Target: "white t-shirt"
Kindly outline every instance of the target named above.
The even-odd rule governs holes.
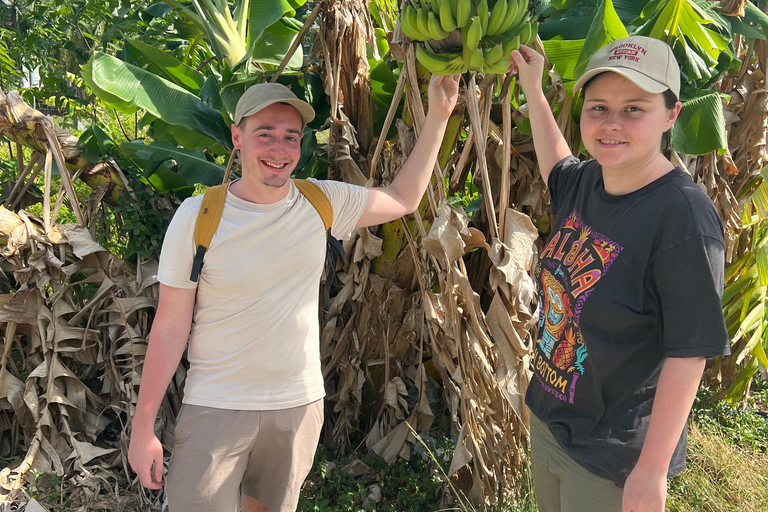
[[[283,409],[305,405],[325,396],[319,353],[319,283],[324,268],[326,240],[322,218],[291,181],[290,191],[284,199],[274,204],[256,204],[241,199],[228,192],[220,223],[206,254],[198,284],[189,280],[195,250],[193,234],[202,196],[186,199],[174,215],[165,237],[159,263],[158,279],[163,285],[187,289],[198,288],[188,353],[190,367],[185,384],[184,403],[226,409],[253,410]],[[341,240],[349,237],[367,204],[367,189],[337,181],[315,181],[330,200],[334,215],[332,234]]]

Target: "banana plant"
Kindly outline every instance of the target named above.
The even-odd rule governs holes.
[[[723,308],[732,348],[732,362],[740,370],[722,395],[733,403],[740,402],[747,396],[752,379],[759,370],[766,371],[768,367],[768,293],[768,170],[764,169],[761,174],[762,182],[755,188],[751,198],[743,203],[741,214],[744,230],[752,232],[751,249],[726,269],[725,279],[726,285],[723,295]]]
[[[190,3],[166,0],[148,7],[149,16],[176,16],[175,37],[170,34],[163,48],[139,39],[126,40],[122,59],[95,50],[82,70],[83,80],[104,103],[124,113],[144,113],[140,124],[147,127],[153,142],[132,141],[121,146],[121,151],[143,170],[144,177],[161,190],[168,189],[168,172],[175,171],[179,180],[170,180],[172,190],[179,191],[197,183],[209,185],[221,180],[221,167],[231,145],[230,125],[239,96],[251,84],[265,81],[271,71],[280,64],[302,27],[302,23],[292,17],[307,0],[236,1],[231,9],[225,0],[194,0]],[[297,79],[293,70],[280,77],[281,82],[295,82],[294,91],[302,98],[305,84],[313,90],[310,102],[322,113],[327,107],[319,78],[305,73]],[[287,65],[289,70],[302,67],[303,55],[300,45]],[[305,149],[315,151],[316,141],[312,135],[305,140]]]

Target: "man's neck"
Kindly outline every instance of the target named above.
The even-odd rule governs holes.
[[[238,198],[252,203],[261,204],[271,204],[279,201],[286,197],[290,190],[290,180],[280,187],[274,187],[262,183],[249,181],[244,177],[230,184],[229,191]]]

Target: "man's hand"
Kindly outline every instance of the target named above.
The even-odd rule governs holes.
[[[433,75],[430,81],[428,92],[428,114],[438,114],[442,118],[448,118],[451,114],[457,102],[459,87],[459,75],[449,76],[445,76]]]
[[[164,485],[163,478],[163,449],[159,440],[153,433],[147,434],[143,434],[132,431],[128,454],[130,466],[139,477],[143,486],[149,489],[160,489]]]
[[[511,51],[512,60],[510,64],[510,72],[518,72],[518,80],[526,97],[532,96],[541,90],[544,65],[544,57],[532,49],[526,46],[520,46],[518,50]]]
[[[622,512],[664,512],[667,493],[667,476],[666,472],[649,470],[639,465],[637,465],[630,474],[625,483],[623,498]]]

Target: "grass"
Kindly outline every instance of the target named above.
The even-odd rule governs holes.
[[[716,432],[716,428],[705,431],[695,425],[690,429],[689,446],[686,471],[670,481],[670,491],[666,509],[671,512],[764,512],[768,507],[768,454],[757,452],[727,443],[727,436]]]

